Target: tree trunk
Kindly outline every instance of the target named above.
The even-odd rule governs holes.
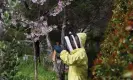
[[[66,21],[66,9],[64,9],[64,18],[62,27],[61,38],[62,49],[64,49],[64,39],[65,33]],[[63,61],[61,61],[60,69],[59,74],[60,72],[59,79],[60,80],[65,80],[65,70],[64,72],[65,68],[65,63],[64,65]]]
[[[37,65],[38,65],[37,62],[36,50],[35,46],[35,42],[33,42],[34,55],[34,80],[38,80],[38,76]]]

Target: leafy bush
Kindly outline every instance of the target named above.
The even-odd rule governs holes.
[[[18,69],[17,68],[17,67],[19,63],[17,55],[18,55],[17,51],[15,50],[16,46],[15,46],[14,42],[10,42],[0,41],[0,77],[5,78],[12,80]]]
[[[132,52],[133,48],[130,46],[133,44],[132,41],[128,40],[129,35],[130,36],[132,37],[132,35],[128,34],[131,32],[126,32],[125,30],[126,26],[130,26],[128,25],[127,24],[127,20],[131,17],[133,16],[128,14],[132,14],[133,8],[133,1],[129,0],[115,0],[114,3],[115,10],[114,8],[113,13],[113,15],[108,27],[106,31],[105,40],[102,42],[101,47],[101,52],[96,61],[95,60],[95,65],[93,70],[94,70],[93,74],[95,74],[95,78],[97,79],[112,80],[121,80],[128,77],[130,80],[133,75],[133,73],[129,75],[127,75],[128,72],[132,72],[133,70],[133,56]]]

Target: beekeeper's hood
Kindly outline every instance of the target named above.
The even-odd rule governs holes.
[[[85,46],[86,38],[87,37],[86,33],[77,33],[78,39],[79,37],[81,47],[84,47]]]

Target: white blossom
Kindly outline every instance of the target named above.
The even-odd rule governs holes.
[[[67,1],[66,5],[70,5],[72,3],[68,2]]]
[[[46,3],[46,0],[45,0],[40,0],[40,4],[43,5],[45,1]]]
[[[17,23],[15,19],[14,20],[13,18],[11,23],[14,25],[18,24]]]
[[[47,21],[43,21],[43,25],[46,26],[47,26]]]
[[[42,5],[47,1],[45,0],[32,0],[33,3],[36,3]]]
[[[36,0],[32,0],[33,3],[36,3],[38,1]]]
[[[2,12],[1,14],[1,18],[4,19],[4,16]]]
[[[57,28],[57,25],[54,25],[51,27],[56,28]]]
[[[2,13],[2,11],[4,10],[0,9],[0,13]]]
[[[58,4],[52,12],[50,12],[50,14],[51,16],[55,16],[60,13],[63,9],[65,6],[66,8],[66,6],[71,4],[71,1],[74,1],[72,0],[63,1],[59,0]]]
[[[49,32],[50,32],[54,29],[52,27],[49,27]]]

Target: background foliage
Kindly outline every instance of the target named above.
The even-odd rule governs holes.
[[[63,25],[64,13],[64,4],[63,6],[59,6],[59,13],[58,10],[58,1],[56,0],[48,0],[42,4],[38,1],[34,3],[33,4],[33,0],[3,0],[1,1],[0,2],[0,15],[1,13],[0,20],[0,32],[1,40],[0,44],[1,48],[0,64],[0,77],[9,79],[13,79],[13,77],[18,79],[22,78],[27,79],[31,78],[24,75],[23,74],[28,74],[28,72],[22,72],[21,68],[22,70],[26,66],[30,66],[25,63],[25,62],[21,61],[21,59],[25,54],[33,56],[33,52],[31,40],[27,40],[27,34],[28,36],[31,32],[31,26],[40,25],[42,26],[43,21],[48,24],[44,25],[47,26],[46,32],[52,30],[57,30],[61,31],[62,25]],[[121,20],[121,14],[126,14],[129,8],[127,8],[127,4],[125,1],[117,0],[117,1],[113,3],[113,0],[78,0],[74,1],[68,0],[62,0],[66,2],[71,2],[71,5],[65,6],[66,14],[66,25],[68,30],[72,30],[71,29],[75,32],[86,32],[88,37],[87,38],[86,48],[89,59],[89,67],[90,69],[93,65],[93,61],[96,57],[100,50],[100,40],[101,42],[103,39],[103,35],[105,30],[112,15],[112,6],[114,3],[114,9],[116,6],[120,9],[113,10],[116,11],[113,16],[114,18],[117,13],[120,16],[113,19],[113,18],[109,25],[112,28],[114,22],[115,24],[119,22],[119,17]],[[47,54],[47,49],[46,51],[47,46],[46,41],[46,37],[40,38],[41,42],[41,52],[43,57],[42,61],[46,68],[50,68],[48,67],[52,66],[51,62],[48,58],[46,52]],[[47,15],[51,13],[57,9],[57,12],[55,16]],[[105,44],[110,44],[105,39],[105,42],[103,42],[103,46]],[[101,50],[103,50],[102,52],[106,54],[105,50],[107,49],[102,48]],[[43,15],[44,18],[41,23],[40,19]],[[39,69],[43,69],[41,63]],[[54,73],[47,73],[52,76],[53,76]],[[54,28],[56,24],[57,28],[53,29],[53,26]],[[22,75],[18,76],[20,72]],[[111,50],[108,48],[109,46],[105,47]],[[46,65],[50,64],[47,66]],[[100,74],[102,73],[97,73]]]

